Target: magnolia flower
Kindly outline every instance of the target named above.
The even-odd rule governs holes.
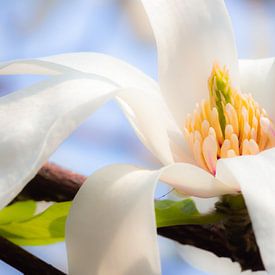
[[[275,114],[272,101],[275,71],[274,59],[238,61],[232,27],[223,0],[142,0],[156,38],[159,63],[159,84],[128,64],[108,56],[92,53],[73,53],[32,60],[11,61],[1,65],[0,74],[39,74],[51,76],[46,80],[2,98],[0,102],[1,133],[0,144],[0,183],[0,202],[2,207],[8,203],[36,173],[56,148],[84,119],[109,99],[116,99],[142,142],[164,164],[161,169],[152,171],[127,165],[111,165],[100,170],[90,176],[76,197],[68,220],[66,240],[69,260],[69,270],[71,274],[155,274],[161,274],[157,244],[153,197],[157,180],[164,181],[181,193],[201,197],[211,197],[242,192],[249,210],[257,240],[266,270],[275,274],[274,248],[275,238],[275,207],[273,201],[275,190],[275,149],[270,149],[274,144],[273,118]]]

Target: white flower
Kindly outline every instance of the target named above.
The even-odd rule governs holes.
[[[21,190],[64,139],[89,115],[109,99],[116,98],[142,142],[165,165],[158,171],[143,170],[129,165],[114,165],[101,169],[90,177],[78,194],[72,208],[67,227],[67,242],[70,274],[147,274],[161,274],[157,246],[153,200],[155,185],[160,178],[180,192],[199,197],[209,197],[242,192],[247,204],[266,269],[271,273],[275,273],[275,263],[273,259],[275,238],[275,205],[272,199],[275,192],[275,151],[271,149],[255,156],[247,156],[217,160],[219,156],[217,145],[229,158],[242,152],[252,154],[273,145],[274,137],[272,123],[275,113],[273,106],[273,91],[275,87],[275,59],[238,61],[233,33],[224,0],[142,0],[148,14],[157,42],[159,65],[159,84],[128,64],[102,54],[82,53],[67,54],[32,60],[12,61],[1,65],[0,74],[44,74],[52,77],[33,86],[1,98],[0,103],[1,134],[0,139],[0,202],[3,207]],[[235,134],[234,123],[227,130],[223,129],[221,118],[217,121],[224,137],[219,141],[217,129],[213,126],[211,142],[203,145],[204,139],[197,136],[190,148],[184,136],[196,135],[194,129],[188,123],[187,116],[201,100],[208,98],[208,79],[214,64],[227,67],[230,77],[230,88],[250,94],[268,111],[262,111],[252,99],[252,113],[259,111],[256,123],[263,132],[259,132],[260,138],[265,143],[253,142],[255,133],[254,121],[247,106],[248,113],[238,111],[237,115],[244,118],[239,130],[242,136],[238,141],[238,153],[231,148],[233,143],[229,143],[222,149],[223,138]],[[216,91],[215,76],[219,71],[213,70],[211,91]],[[214,97],[212,108],[219,110]],[[213,153],[213,141],[222,142],[217,144]],[[227,78],[226,73],[221,73],[220,79]],[[208,127],[205,139],[212,133]],[[203,123],[194,114],[195,122]],[[217,158],[213,167],[212,157]],[[204,169],[197,166],[197,160]],[[245,102],[250,101],[249,97],[245,97]]]

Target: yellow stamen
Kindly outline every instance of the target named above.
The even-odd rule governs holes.
[[[239,127],[238,116],[236,111],[234,107],[229,103],[226,106],[226,117],[229,123],[233,126],[234,132],[235,133],[238,135],[239,135]]]
[[[231,158],[236,156],[236,154],[234,150],[230,149],[231,150],[228,150],[227,154],[227,158]]]
[[[238,156],[240,153],[239,142],[239,138],[238,140],[237,134],[233,133],[230,138],[231,146],[233,150],[234,150],[236,155]]]
[[[226,139],[226,141],[225,139],[221,147],[221,158],[226,158],[227,156],[228,151],[231,150],[231,144],[230,140]]]
[[[202,149],[204,159],[206,163],[207,167],[211,173],[215,174],[216,170],[216,166],[218,150],[217,144],[215,136],[214,136],[210,134],[203,140],[203,151]]]
[[[208,82],[210,98],[196,105],[194,113],[188,116],[185,123],[185,135],[192,150],[196,161],[202,168],[209,171],[214,175],[216,172],[216,163],[219,158],[224,158],[235,157],[241,155],[253,155],[271,147],[275,146],[275,128],[272,122],[269,118],[265,110],[261,108],[257,102],[255,102],[251,95],[243,94],[237,91],[231,86],[229,74],[226,68],[221,69],[217,64],[215,64]]]

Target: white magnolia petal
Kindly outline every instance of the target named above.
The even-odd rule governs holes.
[[[24,59],[22,60],[16,60],[4,62],[0,63],[0,74],[3,75],[27,74],[40,75],[57,75],[61,73],[62,72],[72,72],[72,70],[69,70],[65,67],[48,62],[43,61],[36,59],[32,60]]]
[[[38,74],[53,75],[63,73],[73,73],[80,72],[95,75],[123,88],[129,87],[142,90],[148,90],[149,93],[158,90],[158,84],[151,78],[135,67],[121,60],[104,54],[96,53],[81,52],[77,53],[68,53],[52,56],[34,59],[18,60],[10,61],[0,64],[0,74]]]
[[[20,73],[39,74],[48,74],[52,75],[64,73],[68,75],[75,75],[79,73],[90,74],[84,76],[94,78],[108,83],[116,88],[127,89],[131,88],[137,94],[120,93],[117,98],[121,107],[141,140],[147,147],[162,163],[167,164],[176,161],[185,161],[192,162],[193,160],[181,132],[175,123],[167,108],[166,104],[159,92],[159,87],[155,81],[134,67],[118,59],[103,54],[93,53],[69,53],[44,58],[29,60],[18,60],[5,63],[0,66],[0,74],[16,74]],[[166,151],[167,145],[162,142],[170,143]],[[172,154],[174,157],[167,156]],[[144,116],[147,112],[147,117]]]
[[[140,170],[138,170],[130,166],[115,165],[102,169],[92,175],[84,184],[76,196],[67,221],[66,232],[66,243],[68,256],[69,270],[69,274],[126,275],[138,275],[142,274],[151,275],[161,275],[156,233],[156,229],[153,199],[154,195],[156,172]]]
[[[86,73],[97,75],[101,77],[108,79],[116,84],[121,87],[128,87],[143,90],[154,93],[159,87],[155,80],[154,80],[135,67],[121,60],[105,54],[88,52],[73,53],[63,54],[41,58],[42,61],[50,62],[56,65],[60,65],[71,69]]]
[[[236,262],[232,262],[232,260],[228,258],[220,257],[216,256],[214,253],[198,248],[187,245],[178,245],[178,250],[183,259],[191,265],[196,268],[200,270],[208,273],[212,275],[241,275],[239,274],[247,275],[251,274],[260,275],[266,275],[268,274],[264,271],[252,272],[251,270],[243,271],[242,273],[240,265]]]
[[[194,165],[187,163],[176,163],[165,167],[161,168],[161,172],[160,179],[175,188],[179,192],[184,194],[198,197],[203,198],[207,198],[219,196],[225,194],[235,194],[238,192],[238,188],[235,187],[237,186],[225,184],[216,179],[213,175],[198,167]]]
[[[107,84],[89,79],[68,79],[62,76],[45,81],[23,90],[1,98],[0,103],[1,132],[0,139],[0,172],[1,176],[0,181],[0,207],[2,207],[17,195],[28,181],[35,175],[38,170],[64,139],[87,117],[100,106],[115,95],[113,87]]]
[[[192,111],[196,103],[201,101],[204,98],[208,97],[208,81],[214,61],[218,63],[222,66],[226,65],[229,69],[234,84],[238,85],[238,64],[235,43],[230,20],[223,0],[157,0],[142,0],[152,26],[155,36],[157,45],[159,62],[159,77],[161,90],[180,128],[183,128],[183,123],[187,113]]]
[[[221,160],[219,169],[224,169],[223,177],[219,179],[224,182],[233,180],[239,183],[243,195],[251,218],[253,227],[264,265],[269,274],[275,274],[275,263],[274,259],[275,249],[275,206],[274,202],[275,190],[275,149],[271,149],[254,156],[245,156]]]
[[[156,184],[159,179],[168,179],[170,185],[187,194],[202,196],[215,196],[227,192],[229,188],[216,181],[214,177],[201,169],[189,164],[178,163],[167,166],[155,171],[141,170],[131,166],[121,165],[111,165],[100,170],[88,178],[78,193],[75,199],[67,221],[66,238],[70,274],[99,274],[121,275],[160,274],[156,235],[153,196]]]
[[[239,60],[240,78],[241,88],[242,92],[247,93],[251,93],[256,100],[268,113],[275,120],[275,110],[274,106],[275,98],[275,58],[268,58],[266,59],[244,60]]]

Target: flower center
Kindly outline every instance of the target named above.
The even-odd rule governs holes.
[[[197,162],[203,169],[208,170],[214,175],[216,172],[216,163],[219,158],[227,158],[242,155],[254,155],[261,151],[275,146],[275,129],[265,110],[261,108],[251,95],[239,93],[231,86],[229,74],[227,68],[221,68],[216,63],[208,80],[209,92],[209,99],[197,104],[195,109],[192,115],[189,114],[186,120],[184,129],[186,138],[193,152],[194,157]]]

